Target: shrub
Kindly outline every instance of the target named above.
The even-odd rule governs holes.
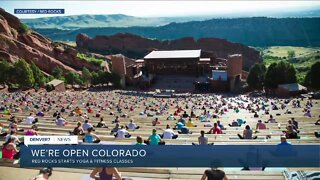
[[[28,33],[30,29],[29,28],[26,24],[20,23],[20,26],[18,30],[19,33]]]
[[[77,55],[78,58],[88,61],[86,62],[89,62],[95,65],[96,66],[100,66],[103,61],[104,63],[104,60],[102,59],[98,59],[85,54],[79,53]]]
[[[47,84],[46,87],[46,91],[49,92],[53,91],[55,89],[53,85],[51,84]]]

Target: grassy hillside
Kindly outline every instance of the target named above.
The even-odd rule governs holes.
[[[284,46],[273,46],[268,48],[267,48],[263,50],[263,53],[270,56],[277,57],[282,57],[280,58],[287,57],[288,55],[288,51],[294,51],[297,57],[298,56],[303,56],[314,52],[320,49],[320,48],[310,48],[302,47]]]
[[[97,66],[101,66],[101,63],[105,61],[102,59],[98,59],[94,57],[92,57],[88,55],[82,53],[78,53],[77,56],[79,58],[87,61]]]
[[[260,49],[263,55],[263,59],[264,63],[268,66],[269,65],[273,62],[277,62],[283,60],[283,61],[287,61],[293,64],[297,70],[298,80],[301,83],[303,83],[304,78],[307,72],[310,68],[312,64],[313,64],[317,61],[320,61],[320,48],[293,47],[294,46],[273,46],[264,49]],[[296,56],[293,58],[288,58],[288,51],[294,51]]]

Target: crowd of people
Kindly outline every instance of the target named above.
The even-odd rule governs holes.
[[[318,102],[311,99],[303,100],[301,98],[283,99],[260,97],[252,97],[243,95],[228,97],[224,97],[220,95],[197,95],[181,98],[155,98],[147,96],[124,94],[115,91],[97,92],[56,93],[41,92],[34,93],[3,93],[0,99],[0,113],[1,117],[0,130],[0,136],[3,136],[2,157],[8,159],[19,158],[20,154],[18,146],[24,141],[18,135],[37,136],[44,122],[48,119],[57,127],[70,128],[69,134],[81,137],[83,143],[100,143],[104,139],[100,136],[111,135],[118,139],[129,139],[135,136],[131,133],[150,130],[150,136],[136,135],[136,142],[131,142],[137,145],[165,145],[167,140],[174,140],[186,135],[199,134],[198,141],[189,144],[198,145],[214,145],[214,140],[209,138],[208,134],[220,135],[225,134],[243,139],[257,139],[260,131],[268,130],[272,126],[278,126],[280,135],[288,139],[295,139],[300,138],[299,122],[301,118],[312,118],[320,112],[315,111],[314,104]],[[107,177],[111,172],[117,177],[117,170],[96,168],[91,175],[100,174]],[[286,115],[290,114],[290,118],[284,128],[277,120],[277,116],[281,116],[281,112]],[[204,177],[210,177],[214,174],[224,175],[214,170],[205,172]],[[241,134],[230,134],[229,129],[244,129]],[[320,118],[312,125],[320,125]],[[320,132],[314,132],[316,137],[320,137]],[[96,130],[105,132],[105,134],[96,133]],[[267,139],[272,137],[267,135]]]

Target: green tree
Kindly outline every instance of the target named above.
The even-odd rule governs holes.
[[[46,82],[49,82],[55,79],[54,77],[50,75],[51,76],[46,77]]]
[[[105,71],[100,70],[97,72],[93,72],[91,73],[92,77],[92,81],[90,82],[94,85],[103,84],[114,83],[112,84],[116,87],[120,87],[120,81],[121,79],[119,75],[114,73],[105,72]]]
[[[78,74],[76,74],[76,76],[75,83],[79,85],[84,85],[84,84],[80,75]]]
[[[276,87],[280,84],[295,83],[297,82],[296,71],[293,65],[284,61],[280,61],[279,63],[272,63],[268,68],[266,74],[264,83],[266,88],[278,88]]]
[[[46,81],[46,79],[44,75],[40,69],[33,63],[31,65],[31,70],[32,70],[35,82],[35,86],[39,87],[44,85]]]
[[[84,67],[82,71],[82,80],[85,85],[87,85],[91,83],[92,75],[89,70],[85,67]]]
[[[25,60],[21,59],[15,63],[14,66],[14,76],[16,80],[20,87],[33,87],[35,82],[34,78],[33,73],[29,65]]]
[[[31,30],[30,29],[26,24],[22,23],[21,22],[18,30],[19,33],[27,33]]]
[[[285,62],[286,61],[281,61],[277,64],[278,84],[295,83],[297,82],[296,71],[294,66],[293,65],[293,64]]]
[[[294,50],[291,50],[287,51],[287,57],[290,61],[291,60],[295,57],[295,51]]]
[[[106,84],[110,82],[111,82],[111,73],[101,70],[100,70],[97,72],[98,76],[97,80],[98,84]]]
[[[247,82],[250,88],[255,89],[261,89],[263,88],[264,78],[265,78],[266,68],[264,64],[254,64],[251,68],[249,72],[248,79],[247,77]]]
[[[105,84],[109,82],[109,78],[108,73],[104,72],[106,71],[99,70],[98,73],[99,79],[98,77],[99,83],[100,84]]]
[[[76,78],[76,74],[75,73],[70,71],[70,73],[69,71],[65,77],[65,79],[68,84],[73,84],[71,85],[75,84]]]
[[[92,72],[91,74],[92,76],[91,83],[94,85],[98,85],[100,83],[99,74],[96,72]]]
[[[54,90],[55,89],[53,85],[51,84],[47,84],[46,87],[46,91],[49,92]]]
[[[264,83],[265,87],[270,88],[276,88],[277,86],[277,84],[274,78],[275,78],[277,72],[276,71],[277,63],[272,63],[268,68],[265,76],[265,80]]]
[[[82,83],[82,81],[79,75],[80,74],[75,73],[70,71],[66,76],[65,78],[67,83],[70,84],[75,85],[73,84],[77,84],[81,85]]]
[[[118,74],[114,73],[111,73],[111,82],[112,82],[114,87],[118,88],[121,87],[121,78]]]
[[[59,67],[55,67],[52,71],[52,76],[57,79],[63,80],[64,79],[63,74],[62,68],[61,70]]]
[[[11,74],[10,76],[12,69],[11,71],[12,67],[6,60],[2,60],[4,61],[0,61],[0,84],[7,84],[10,80]]]
[[[309,87],[316,89],[320,89],[320,61],[318,61],[312,65],[310,70],[308,72],[305,78],[305,82],[304,84]]]

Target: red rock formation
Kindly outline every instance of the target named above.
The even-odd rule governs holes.
[[[4,33],[6,35],[10,37],[12,37],[12,33],[11,32],[10,27],[7,22],[5,18],[2,16],[0,16],[0,33]]]
[[[96,50],[100,52],[103,51],[115,53],[120,53],[132,58],[143,58],[151,49],[166,50],[195,49],[201,49],[207,53],[211,53],[214,56],[220,58],[227,58],[228,55],[233,54],[242,54],[244,61],[243,65],[247,70],[252,65],[257,62],[262,61],[260,57],[259,52],[254,49],[244,45],[237,43],[233,43],[223,39],[213,38],[202,38],[198,40],[193,39],[192,37],[188,37],[175,40],[167,41],[162,41],[145,38],[136,35],[120,33],[115,35],[109,36],[98,36],[92,39],[84,34],[79,34],[76,39],[77,41],[77,46],[85,49]]]
[[[76,72],[72,67],[66,66],[62,63],[56,59],[53,58],[38,50],[20,42],[12,38],[6,36],[2,34],[0,34],[0,39],[2,40],[0,44],[0,49],[5,52],[6,52],[12,56],[14,56],[17,58],[21,58],[25,59],[28,63],[33,63],[39,67],[39,68],[45,72],[50,74],[54,67],[58,67],[65,71],[65,72],[72,71]]]
[[[17,57],[13,56],[10,54],[4,51],[0,50],[0,60],[4,60],[4,59],[8,61],[9,62],[13,63],[17,61],[19,59]]]
[[[76,42],[78,47],[82,47],[82,46],[86,47],[89,45],[85,43],[89,40],[90,40],[90,37],[85,34],[81,33],[76,37]]]
[[[17,30],[18,29],[20,28],[20,24],[21,24],[19,19],[16,17],[5,11],[4,9],[0,8],[0,15],[8,22],[9,26]]]
[[[43,72],[50,74],[55,67],[59,67],[66,73],[72,71],[77,73],[81,73],[82,68],[86,67],[90,70],[94,71],[99,69],[99,67],[77,57],[78,51],[74,48],[65,44],[61,43],[54,43],[49,39],[37,33],[30,30],[24,33],[18,33],[21,25],[19,19],[0,8],[0,58],[8,60],[10,62],[14,62],[18,59],[21,58],[25,59],[28,63],[33,63],[39,67]]]

